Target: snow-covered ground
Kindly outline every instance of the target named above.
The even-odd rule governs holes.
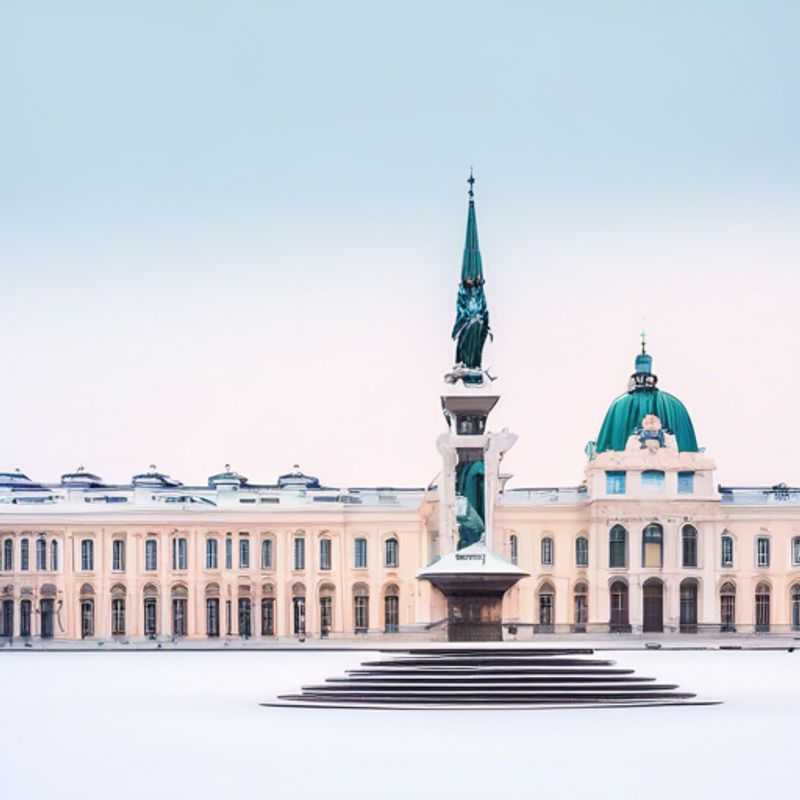
[[[725,703],[721,706],[598,710],[504,711],[349,711],[263,708],[258,702],[342,672],[373,655],[366,652],[110,652],[58,653],[0,651],[0,798],[221,798],[357,797],[644,798],[789,796],[800,783],[796,741],[800,714],[800,652],[633,652],[603,653],[620,664]]]

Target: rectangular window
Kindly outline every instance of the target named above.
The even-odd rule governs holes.
[[[188,567],[188,544],[187,539],[182,537],[173,539],[173,570],[186,570]]]
[[[271,570],[273,566],[273,544],[271,539],[263,539],[261,546],[261,566],[262,570]]]
[[[354,599],[354,627],[356,633],[364,633],[368,632],[369,620],[368,608],[369,600],[367,596],[356,596]]]
[[[114,540],[112,544],[112,571],[125,571],[125,542],[122,540]]]
[[[54,540],[51,543],[51,571],[57,572],[59,568],[59,545],[58,541]]]
[[[230,535],[226,537],[225,544],[225,568],[229,570],[233,568],[232,566],[233,562],[233,545],[232,538]]]
[[[88,539],[81,542],[81,571],[93,571],[94,566],[93,563],[93,541]]]
[[[800,565],[800,537],[795,537],[792,541],[792,563],[794,567]]]
[[[211,537],[206,540],[206,570],[216,570],[218,567],[218,543],[216,538]]]
[[[363,538],[358,538],[355,540],[354,561],[354,567],[358,569],[362,569],[367,567],[367,540]]]
[[[588,539],[584,537],[579,537],[576,541],[576,567],[588,567],[589,558],[588,545]]]
[[[678,472],[678,494],[693,494],[694,490],[694,481],[695,473],[691,471]]]
[[[46,571],[46,541],[43,537],[36,540],[36,569],[39,571]]]
[[[665,480],[665,472],[658,470],[644,470],[641,474],[641,485],[643,491],[652,492],[659,492],[664,490]]]
[[[543,566],[553,566],[553,542],[552,538],[547,537],[541,540],[541,562]]]
[[[293,544],[293,570],[305,570],[305,539],[302,537],[295,537]]]
[[[729,567],[733,565],[734,547],[733,538],[730,536],[723,536],[721,540],[721,563],[723,567]]]
[[[326,538],[320,539],[320,570],[329,570],[332,568],[331,549],[331,540]]]
[[[770,561],[770,540],[766,537],[758,537],[757,542],[757,567],[769,567]]]
[[[3,548],[3,569],[6,571],[13,571],[13,552],[14,544],[13,540],[9,538],[4,541]]]
[[[239,542],[239,569],[249,569],[250,563],[250,545],[249,538],[245,537],[240,537]]]
[[[29,571],[29,539],[22,539],[20,543],[20,571]]]
[[[623,471],[606,471],[606,493],[610,495],[621,495],[626,493],[626,473]]]
[[[145,571],[157,571],[157,540],[153,539],[147,539],[145,543]]]

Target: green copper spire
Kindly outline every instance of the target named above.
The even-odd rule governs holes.
[[[474,200],[474,187],[475,179],[471,169],[468,181],[469,187],[469,203],[465,245],[462,263],[462,273],[461,278],[462,282],[469,280],[483,282],[482,260],[479,248],[478,234]]]
[[[482,352],[485,341],[490,332],[488,308],[484,291],[484,281],[481,257],[479,247],[474,197],[474,187],[475,179],[471,169],[469,180],[469,203],[465,245],[462,264],[462,271],[457,300],[457,315],[451,336],[456,342],[456,368],[466,373],[457,375],[455,370],[451,375],[455,381],[459,376],[467,384],[482,384],[484,380],[482,365]]]

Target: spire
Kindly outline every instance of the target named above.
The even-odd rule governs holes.
[[[476,216],[474,201],[474,184],[476,180],[470,168],[470,175],[467,181],[469,188],[468,194],[469,198],[469,203],[465,245],[462,264],[462,273],[461,277],[462,283],[468,281],[483,283],[482,261],[479,246]]]
[[[635,362],[635,371],[630,380],[629,389],[631,391],[638,389],[650,389],[655,388],[657,381],[657,377],[652,374],[652,356],[647,353],[646,348],[646,336],[644,332],[641,333],[641,352],[636,355]]]

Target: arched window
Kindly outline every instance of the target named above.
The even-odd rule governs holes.
[[[791,589],[791,612],[792,628],[796,630],[800,629],[800,584],[794,584]]]
[[[333,601],[335,593],[335,588],[333,584],[329,583],[325,583],[320,586],[319,594],[320,593],[319,601],[320,607],[320,636],[325,639],[330,633],[333,628],[334,621],[333,614]]]
[[[319,566],[320,570],[327,571],[332,569],[332,540],[326,536],[320,539],[319,544],[320,549],[319,558]]]
[[[757,585],[755,592],[755,603],[756,631],[763,632],[769,631],[770,627],[770,586],[763,582]]]
[[[14,543],[12,539],[8,538],[4,541],[3,548],[3,569],[6,571],[13,571],[13,547]]]
[[[537,632],[553,632],[555,623],[554,606],[554,601],[555,591],[553,587],[550,583],[543,583],[538,592],[538,616],[539,622]]]
[[[173,557],[172,570],[186,570],[188,567],[188,542],[186,538],[182,537],[177,537],[173,539]],[[186,635],[184,634],[175,634],[178,635]]]
[[[583,582],[578,582],[574,588],[574,626],[573,628],[575,632],[585,632],[588,621],[588,589],[587,584]]]
[[[683,567],[698,567],[698,536],[696,528],[691,525],[684,525],[682,529],[682,563]]]
[[[158,610],[158,588],[153,584],[146,584],[143,591],[144,613],[144,635],[148,637],[156,637],[158,630],[158,618],[157,614]]]
[[[552,537],[546,537],[541,540],[541,562],[542,566],[552,566],[554,562],[554,545]]]
[[[511,534],[509,540],[510,558],[511,564],[518,564],[519,558],[519,549],[518,536],[515,534]]]
[[[156,571],[158,567],[157,559],[158,545],[157,540],[153,538],[148,538],[145,543],[145,571]]]
[[[628,588],[627,584],[621,580],[617,580],[610,586],[610,628],[612,632],[622,632],[630,630],[629,615]]]
[[[588,567],[589,563],[589,543],[587,538],[583,536],[579,536],[576,540],[576,545],[575,549],[576,557],[576,567]]]
[[[367,567],[367,539],[360,537],[355,539],[354,548],[354,567],[358,569]]]
[[[125,541],[120,539],[115,539],[112,543],[112,571],[125,571]]]
[[[609,568],[624,568],[627,564],[627,532],[625,528],[620,525],[614,525],[609,532]]]
[[[657,523],[652,523],[645,527],[642,536],[642,566],[646,568],[660,568],[663,564],[663,529],[661,525]]]
[[[395,585],[388,585],[385,591],[384,598],[384,631],[387,633],[397,633],[399,630],[399,588]]]
[[[35,547],[36,555],[36,567],[37,571],[45,571],[47,567],[47,545],[45,537],[42,536],[36,539]]]
[[[29,548],[29,541],[27,538],[23,538],[20,542],[20,571],[28,571],[30,567],[29,562],[30,557]]]
[[[295,535],[293,542],[293,569],[297,571],[301,571],[305,569],[305,539],[303,535]]]
[[[732,536],[728,534],[723,534],[721,538],[721,567],[732,567],[734,563],[734,541]]]
[[[792,538],[791,552],[792,566],[800,566],[800,536],[796,536]]]
[[[271,538],[266,538],[262,540],[261,547],[261,570],[272,570],[273,566],[273,542]]]
[[[89,539],[85,539],[81,541],[81,571],[93,571],[94,567],[94,553],[93,540]]]
[[[27,638],[31,636],[32,630],[31,617],[32,619],[32,602],[28,599],[23,599],[20,603],[20,636],[23,638]]]
[[[725,582],[720,588],[720,610],[721,632],[735,632],[736,628],[736,586],[731,582]]]
[[[59,544],[57,540],[53,539],[51,542],[50,551],[50,568],[52,572],[57,572],[59,569]]]
[[[366,633],[369,628],[369,591],[367,586],[363,584],[356,584],[353,589],[354,607],[354,627],[355,633]]]
[[[205,566],[207,570],[214,570],[218,569],[218,541],[216,537],[208,537],[206,540],[206,551]]]
[[[696,633],[698,621],[698,581],[692,578],[682,580],[680,587],[680,616],[679,620],[681,632]]]
[[[397,568],[399,565],[399,543],[397,538],[393,537],[390,537],[385,540],[384,547],[384,564],[386,568]]]

